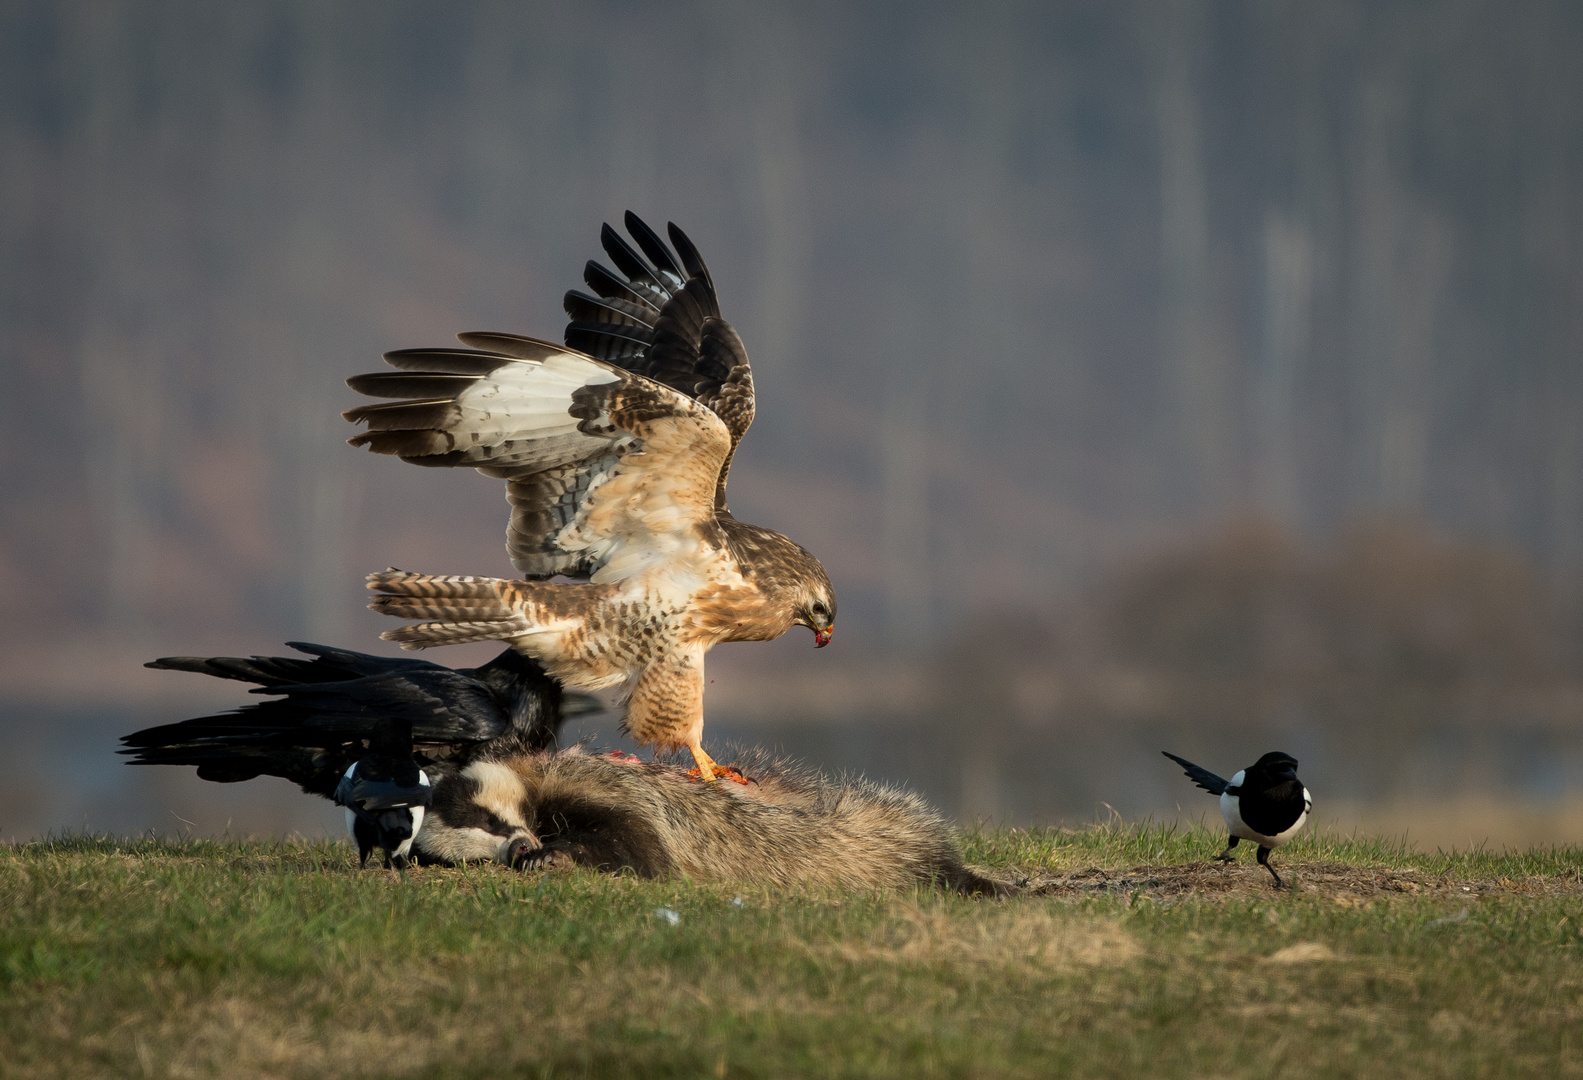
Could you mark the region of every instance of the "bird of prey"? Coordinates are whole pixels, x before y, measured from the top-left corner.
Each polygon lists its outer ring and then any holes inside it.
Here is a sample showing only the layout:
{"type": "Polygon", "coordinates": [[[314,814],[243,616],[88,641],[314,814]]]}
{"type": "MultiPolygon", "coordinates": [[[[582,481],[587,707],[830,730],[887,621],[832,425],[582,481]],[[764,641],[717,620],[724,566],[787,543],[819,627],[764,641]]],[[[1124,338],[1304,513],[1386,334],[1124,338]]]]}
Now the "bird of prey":
{"type": "Polygon", "coordinates": [[[383,849],[385,869],[406,870],[412,845],[421,827],[433,792],[429,779],[413,758],[411,722],[403,717],[378,721],[366,752],[346,770],[335,791],[334,801],[345,808],[347,829],[359,849],[359,869],[363,869],[374,846],[383,849]]]}
{"type": "Polygon", "coordinates": [[[620,685],[625,695],[625,727],[638,741],[662,750],[689,750],[705,780],[718,771],[702,747],[704,654],[719,642],[774,639],[798,624],[813,629],[816,647],[829,643],[837,610],[833,587],[818,559],[784,535],[736,520],[727,508],[726,487],[732,456],[755,415],[753,378],[742,340],[721,315],[714,283],[694,244],[673,224],[667,229],[674,250],[634,214],[624,219],[635,248],[605,224],[601,243],[620,273],[590,261],[583,276],[592,292],[567,292],[566,345],[499,333],[459,334],[465,348],[411,349],[385,354],[396,371],[353,377],[348,384],[364,395],[401,400],[353,408],[343,415],[368,427],[349,442],[420,465],[469,467],[506,481],[511,513],[506,547],[523,580],[414,574],[393,570],[369,576],[372,610],[423,621],[381,635],[409,649],[482,640],[503,640],[535,658],[567,686],[589,690],[620,685]]]}
{"type": "Polygon", "coordinates": [[[225,713],[148,728],[123,737],[123,754],[133,757],[130,764],[194,765],[201,779],[233,783],[264,775],[284,777],[311,794],[333,799],[345,773],[363,757],[382,721],[404,720],[410,732],[409,753],[430,770],[442,762],[460,764],[482,754],[505,755],[551,747],[564,716],[596,711],[603,706],[586,694],[567,693],[532,659],[508,648],[485,666],[456,670],[410,657],[381,657],[306,643],[289,643],[308,657],[170,657],[148,663],[151,668],[189,671],[258,685],[252,692],[269,698],[225,713]]]}
{"type": "Polygon", "coordinates": [[[1312,807],[1310,794],[1296,776],[1298,761],[1283,752],[1267,752],[1254,765],[1239,771],[1228,781],[1176,755],[1161,751],[1169,758],[1183,767],[1186,775],[1198,786],[1219,797],[1222,814],[1230,834],[1227,847],[1215,860],[1230,862],[1234,860],[1233,850],[1242,838],[1258,843],[1257,862],[1271,872],[1277,886],[1283,885],[1280,876],[1267,860],[1271,851],[1292,839],[1306,821],[1312,807]]]}

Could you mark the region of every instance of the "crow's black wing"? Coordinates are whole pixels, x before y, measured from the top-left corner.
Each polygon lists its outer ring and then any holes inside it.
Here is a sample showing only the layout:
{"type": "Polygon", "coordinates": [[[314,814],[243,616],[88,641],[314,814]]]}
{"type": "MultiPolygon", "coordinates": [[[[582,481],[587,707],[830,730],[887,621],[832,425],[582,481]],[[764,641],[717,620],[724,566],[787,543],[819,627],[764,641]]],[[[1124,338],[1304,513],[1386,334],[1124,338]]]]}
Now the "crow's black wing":
{"type": "Polygon", "coordinates": [[[564,690],[559,681],[547,675],[539,662],[509,646],[487,664],[463,672],[489,688],[509,716],[512,736],[522,750],[544,750],[554,745],[564,719],[606,711],[606,705],[591,694],[564,690]]]}
{"type": "Polygon", "coordinates": [[[433,671],[404,674],[395,672],[337,682],[265,687],[257,691],[280,698],[243,707],[230,712],[149,728],[123,737],[122,742],[132,751],[203,742],[216,744],[263,743],[323,748],[370,737],[378,720],[400,717],[410,721],[415,742],[425,746],[445,746],[482,742],[504,735],[511,727],[511,718],[486,685],[457,671],[439,668],[433,671]]]}
{"type": "Polygon", "coordinates": [[[597,699],[568,693],[534,660],[509,648],[477,669],[453,669],[426,661],[376,656],[303,643],[291,644],[314,658],[169,658],[150,665],[260,683],[252,692],[270,699],[219,714],[148,728],[123,737],[124,750],[134,764],[196,765],[200,778],[231,783],[263,775],[284,776],[311,793],[332,798],[346,769],[369,753],[381,724],[399,720],[411,731],[411,750],[419,763],[430,765],[487,742],[505,752],[543,749],[553,744],[564,715],[598,709],[597,699]]]}
{"type": "Polygon", "coordinates": [[[1182,766],[1186,775],[1198,786],[1213,795],[1218,796],[1222,794],[1228,786],[1228,781],[1184,759],[1170,753],[1162,751],[1165,756],[1182,766]]]}
{"type": "Polygon", "coordinates": [[[337,779],[356,758],[358,747],[309,747],[273,744],[260,740],[249,742],[233,742],[223,745],[206,742],[124,750],[120,753],[136,755],[129,764],[195,765],[199,779],[222,783],[242,782],[263,775],[282,777],[296,783],[307,793],[331,799],[337,779]]]}
{"type": "Polygon", "coordinates": [[[224,713],[143,729],[121,739],[132,764],[196,765],[200,778],[233,783],[262,775],[282,776],[313,794],[331,798],[345,770],[364,755],[380,723],[399,719],[410,725],[419,759],[426,765],[443,759],[463,748],[514,734],[515,714],[529,714],[552,738],[559,719],[558,684],[552,701],[540,701],[541,685],[524,681],[512,688],[519,698],[503,701],[489,685],[467,673],[420,660],[417,664],[312,646],[319,659],[257,658],[258,666],[224,657],[161,665],[251,681],[281,678],[292,668],[279,665],[305,665],[315,681],[267,684],[253,691],[274,698],[224,713]],[[323,681],[336,672],[343,676],[335,681],[323,681]]]}
{"type": "Polygon", "coordinates": [[[304,642],[287,642],[290,647],[315,658],[310,660],[296,657],[168,657],[149,662],[144,666],[156,669],[189,671],[221,678],[254,683],[267,687],[342,681],[393,671],[448,670],[437,664],[408,657],[383,657],[304,642]]]}
{"type": "Polygon", "coordinates": [[[435,671],[393,672],[342,682],[265,688],[258,692],[282,696],[279,704],[303,716],[302,728],[368,738],[379,720],[404,719],[410,723],[414,743],[422,745],[448,745],[483,742],[504,735],[511,726],[510,717],[487,685],[464,673],[436,666],[435,671]]]}

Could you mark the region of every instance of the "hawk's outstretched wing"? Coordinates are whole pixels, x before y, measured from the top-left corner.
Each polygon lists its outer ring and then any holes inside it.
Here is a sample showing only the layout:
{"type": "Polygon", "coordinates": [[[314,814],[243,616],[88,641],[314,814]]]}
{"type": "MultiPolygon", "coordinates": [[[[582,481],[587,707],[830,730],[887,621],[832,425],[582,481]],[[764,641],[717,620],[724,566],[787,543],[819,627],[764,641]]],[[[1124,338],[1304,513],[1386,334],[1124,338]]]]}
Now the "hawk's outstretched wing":
{"type": "Polygon", "coordinates": [[[505,334],[463,334],[461,340],[477,349],[416,349],[387,353],[384,359],[399,371],[352,377],[347,383],[361,394],[405,400],[350,409],[342,415],[369,428],[349,442],[421,465],[474,467],[484,474],[506,479],[512,511],[507,546],[516,569],[529,576],[587,576],[598,582],[622,581],[652,564],[684,556],[715,535],[714,498],[733,440],[718,414],[673,388],[553,343],[505,334]]]}
{"type": "Polygon", "coordinates": [[[571,320],[564,333],[567,345],[670,387],[700,402],[720,416],[731,436],[730,451],[720,473],[716,493],[716,508],[726,510],[726,483],[731,457],[754,417],[753,379],[745,347],[733,327],[723,319],[710,273],[692,242],[673,222],[667,226],[675,254],[646,223],[629,211],[624,218],[627,230],[643,253],[634,250],[609,224],[603,225],[600,242],[622,276],[591,260],[585,268],[584,280],[596,296],[576,290],[567,292],[563,305],[571,320]]]}

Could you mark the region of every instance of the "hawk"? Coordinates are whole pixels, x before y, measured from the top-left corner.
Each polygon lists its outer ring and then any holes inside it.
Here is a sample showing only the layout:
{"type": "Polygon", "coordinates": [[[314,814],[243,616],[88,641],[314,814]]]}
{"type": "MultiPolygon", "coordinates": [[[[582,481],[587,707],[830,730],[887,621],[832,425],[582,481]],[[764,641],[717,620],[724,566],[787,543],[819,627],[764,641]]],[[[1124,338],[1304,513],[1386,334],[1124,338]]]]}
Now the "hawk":
{"type": "Polygon", "coordinates": [[[624,220],[636,249],[606,223],[600,241],[619,273],[590,261],[583,277],[592,293],[568,291],[566,345],[503,333],[463,333],[463,348],[410,349],[384,355],[397,371],[358,376],[347,381],[360,394],[401,400],[349,409],[344,417],[368,428],[349,442],[423,466],[466,466],[508,482],[508,553],[523,579],[422,575],[393,570],[369,576],[372,610],[423,621],[381,635],[407,649],[500,639],[541,662],[550,674],[579,690],[623,687],[626,731],[656,750],[689,750],[705,780],[719,771],[702,746],[704,654],[719,642],[775,639],[799,624],[813,629],[817,648],[829,643],[837,604],[828,574],[812,554],[782,534],[734,519],[726,502],[730,460],[754,416],[754,383],[743,341],[722,317],[711,276],[692,241],[673,224],[667,226],[672,248],[630,211],[624,220]]]}

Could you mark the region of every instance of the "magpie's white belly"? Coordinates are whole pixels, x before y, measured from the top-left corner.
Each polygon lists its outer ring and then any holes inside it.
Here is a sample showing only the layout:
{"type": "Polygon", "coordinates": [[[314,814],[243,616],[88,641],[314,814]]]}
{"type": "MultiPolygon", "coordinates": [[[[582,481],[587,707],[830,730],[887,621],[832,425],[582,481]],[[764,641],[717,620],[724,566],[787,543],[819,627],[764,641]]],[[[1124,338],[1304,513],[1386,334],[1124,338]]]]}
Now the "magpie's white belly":
{"type": "MultiPolygon", "coordinates": [[[[1311,810],[1311,800],[1306,786],[1303,793],[1304,805],[1302,812],[1293,824],[1274,836],[1258,833],[1244,822],[1240,813],[1240,798],[1227,792],[1220,796],[1221,811],[1229,833],[1233,836],[1252,841],[1269,848],[1281,846],[1290,840],[1301,830],[1311,810]]],[[[1244,773],[1239,770],[1229,787],[1240,787],[1244,773]]]]}
{"type": "Polygon", "coordinates": [[[421,828],[425,814],[425,809],[422,805],[410,807],[410,812],[412,823],[411,831],[407,839],[398,845],[392,856],[408,856],[411,848],[421,828]]]}
{"type": "MultiPolygon", "coordinates": [[[[1240,815],[1239,797],[1229,794],[1229,790],[1220,795],[1220,808],[1228,830],[1231,835],[1246,839],[1258,839],[1257,834],[1253,833],[1243,822],[1240,815]]],[[[1230,778],[1228,788],[1241,786],[1245,778],[1245,770],[1240,770],[1230,778]]]]}

